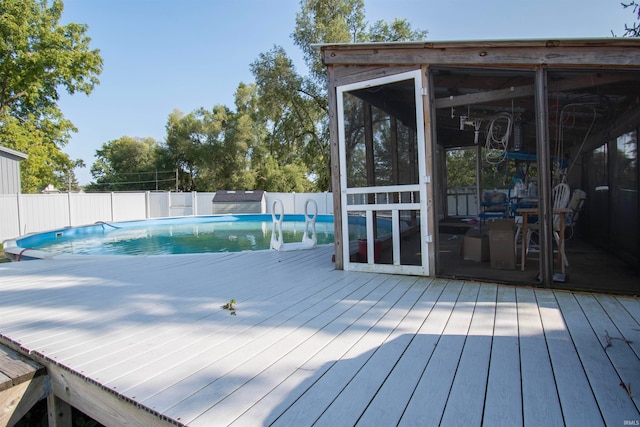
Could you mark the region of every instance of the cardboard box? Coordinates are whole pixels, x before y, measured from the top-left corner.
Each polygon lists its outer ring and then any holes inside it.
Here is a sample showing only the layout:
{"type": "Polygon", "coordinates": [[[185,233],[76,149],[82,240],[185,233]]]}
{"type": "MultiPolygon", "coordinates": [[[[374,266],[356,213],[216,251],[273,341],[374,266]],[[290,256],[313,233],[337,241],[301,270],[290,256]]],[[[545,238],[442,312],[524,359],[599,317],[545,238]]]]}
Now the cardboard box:
{"type": "Polygon", "coordinates": [[[515,224],[513,220],[507,219],[500,219],[489,222],[489,240],[491,268],[500,269],[515,270],[516,266],[516,255],[514,239],[515,239],[515,224]]]}
{"type": "Polygon", "coordinates": [[[463,259],[480,262],[489,261],[489,236],[485,234],[481,234],[476,230],[472,229],[465,234],[463,240],[463,259]]]}

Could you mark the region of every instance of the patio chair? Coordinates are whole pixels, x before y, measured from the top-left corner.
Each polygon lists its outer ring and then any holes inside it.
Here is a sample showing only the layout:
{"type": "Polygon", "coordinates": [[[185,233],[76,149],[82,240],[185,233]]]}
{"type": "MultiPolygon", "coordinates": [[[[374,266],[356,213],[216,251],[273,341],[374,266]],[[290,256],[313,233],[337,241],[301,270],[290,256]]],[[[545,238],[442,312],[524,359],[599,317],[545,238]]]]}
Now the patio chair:
{"type": "MultiPolygon", "coordinates": [[[[553,188],[552,193],[553,209],[562,209],[567,208],[569,204],[570,188],[568,184],[564,183],[560,183],[553,188]]],[[[561,248],[560,229],[560,214],[552,214],[553,236],[559,251],[562,253],[562,261],[567,267],[569,266],[568,261],[564,252],[564,248],[561,248]]],[[[540,226],[538,222],[527,224],[527,236],[522,236],[523,244],[522,250],[526,252],[524,258],[525,259],[532,245],[531,241],[534,233],[539,232],[540,226]]],[[[520,223],[516,232],[516,239],[515,243],[517,247],[517,242],[523,226],[520,223]]]]}
{"type": "Polygon", "coordinates": [[[497,191],[487,191],[483,193],[483,199],[480,204],[481,211],[478,216],[480,223],[480,229],[487,220],[499,219],[508,217],[509,200],[507,194],[497,191]]]}
{"type": "Polygon", "coordinates": [[[569,202],[568,207],[571,211],[566,217],[566,226],[570,228],[570,233],[567,238],[573,237],[574,233],[574,228],[578,220],[586,199],[586,192],[580,189],[575,189],[572,194],[571,198],[569,202]]]}

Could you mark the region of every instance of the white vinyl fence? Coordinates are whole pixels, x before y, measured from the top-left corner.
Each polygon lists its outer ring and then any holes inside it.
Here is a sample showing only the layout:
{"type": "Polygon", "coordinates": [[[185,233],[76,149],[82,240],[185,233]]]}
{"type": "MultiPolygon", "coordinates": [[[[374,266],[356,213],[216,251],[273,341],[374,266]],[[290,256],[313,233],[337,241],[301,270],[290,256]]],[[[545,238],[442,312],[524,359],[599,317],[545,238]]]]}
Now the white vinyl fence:
{"type": "MultiPolygon", "coordinates": [[[[48,194],[0,194],[0,242],[22,236],[31,233],[73,226],[93,224],[100,221],[108,222],[137,220],[153,218],[200,215],[211,215],[213,211],[212,200],[216,193],[180,192],[115,192],[113,193],[70,193],[48,194]]],[[[266,213],[271,213],[274,200],[278,199],[283,202],[285,214],[303,214],[306,200],[311,199],[316,201],[319,214],[333,214],[333,204],[332,193],[266,193],[266,213]]]]}

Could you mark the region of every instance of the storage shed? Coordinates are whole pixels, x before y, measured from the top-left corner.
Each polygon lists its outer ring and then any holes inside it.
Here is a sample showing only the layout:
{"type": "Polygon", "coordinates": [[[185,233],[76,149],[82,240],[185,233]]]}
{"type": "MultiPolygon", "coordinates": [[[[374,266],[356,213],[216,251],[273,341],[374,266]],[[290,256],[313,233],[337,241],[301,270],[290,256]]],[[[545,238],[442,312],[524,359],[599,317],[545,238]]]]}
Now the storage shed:
{"type": "Polygon", "coordinates": [[[565,257],[565,239],[558,239],[556,216],[561,215],[573,234],[603,252],[626,264],[635,275],[640,267],[638,136],[640,125],[640,39],[612,38],[573,40],[524,40],[346,44],[320,45],[322,59],[327,68],[337,269],[482,279],[500,282],[552,285],[558,274],[571,264],[570,274],[580,272],[571,253],[565,257]],[[493,269],[490,264],[463,260],[459,243],[463,235],[440,232],[442,221],[464,219],[484,224],[480,215],[484,193],[497,188],[483,183],[492,174],[504,179],[498,188],[507,194],[503,217],[514,222],[513,248],[508,255],[520,261],[513,271],[493,269]],[[451,210],[450,195],[463,193],[459,188],[449,188],[448,165],[461,153],[474,159],[475,178],[465,200],[474,207],[462,215],[451,210]],[[569,185],[573,194],[586,194],[582,211],[572,210],[573,217],[554,211],[553,190],[560,184],[569,185]],[[528,248],[524,251],[520,226],[522,201],[537,211],[536,245],[540,246],[534,259],[528,248]]]}
{"type": "Polygon", "coordinates": [[[229,190],[218,190],[212,200],[213,210],[213,214],[228,214],[251,213],[266,213],[266,204],[265,191],[261,190],[250,191],[250,190],[243,191],[229,190]]]}
{"type": "Polygon", "coordinates": [[[27,155],[18,151],[2,146],[0,146],[0,194],[17,194],[21,192],[20,169],[20,161],[26,159],[27,155]]]}

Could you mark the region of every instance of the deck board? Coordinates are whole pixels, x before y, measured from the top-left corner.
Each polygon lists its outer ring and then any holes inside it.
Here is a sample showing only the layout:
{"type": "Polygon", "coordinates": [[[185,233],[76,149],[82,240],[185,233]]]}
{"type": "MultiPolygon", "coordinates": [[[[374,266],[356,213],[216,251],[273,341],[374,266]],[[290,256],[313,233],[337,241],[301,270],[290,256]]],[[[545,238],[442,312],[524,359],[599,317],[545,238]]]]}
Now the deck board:
{"type": "MultiPolygon", "coordinates": [[[[345,308],[344,313],[327,328],[322,330],[323,335],[314,335],[314,338],[325,341],[324,345],[310,357],[304,352],[305,356],[301,362],[295,365],[295,369],[284,373],[277,381],[277,385],[263,392],[263,396],[250,403],[250,408],[243,413],[235,413],[236,418],[232,424],[245,425],[270,424],[279,416],[279,411],[273,408],[287,408],[295,402],[299,394],[298,390],[303,391],[316,381],[333,366],[333,362],[339,359],[366,331],[361,330],[357,325],[375,306],[370,300],[367,304],[357,303],[345,308]]],[[[385,282],[386,278],[377,277],[373,284],[377,287],[385,282]]],[[[247,395],[243,394],[234,397],[234,401],[241,399],[247,395]]],[[[214,412],[225,411],[222,406],[214,412]]],[[[296,361],[296,356],[292,354],[292,362],[296,361]]],[[[256,387],[260,387],[260,383],[254,384],[256,387]]],[[[243,405],[249,403],[244,401],[243,405]]]]}
{"type": "MultiPolygon", "coordinates": [[[[353,305],[345,310],[341,310],[338,316],[334,318],[323,327],[313,331],[305,337],[301,337],[300,344],[248,381],[239,389],[224,399],[224,403],[213,406],[195,421],[202,424],[219,422],[224,425],[230,424],[242,414],[245,421],[249,418],[245,413],[251,412],[255,415],[274,396],[280,396],[282,389],[292,389],[291,384],[300,385],[299,379],[313,372],[311,368],[301,369],[292,375],[291,366],[297,366],[310,361],[329,345],[334,338],[360,317],[363,313],[355,309],[357,305],[353,305]],[[260,403],[256,404],[256,396],[259,397],[260,403]],[[302,375],[295,374],[302,371],[302,375]]],[[[257,417],[252,419],[253,426],[259,424],[264,420],[257,417]]]]}
{"type": "MultiPolygon", "coordinates": [[[[627,385],[640,384],[640,360],[635,359],[635,363],[630,363],[636,356],[628,342],[622,335],[613,321],[594,296],[590,295],[577,295],[576,299],[588,320],[594,332],[618,376],[620,382],[627,385]]],[[[631,392],[632,400],[638,408],[640,396],[631,392]]]]}
{"type": "MultiPolygon", "coordinates": [[[[186,413],[190,419],[198,417],[198,421],[195,425],[211,425],[212,420],[208,420],[206,416],[199,416],[212,405],[218,402],[226,395],[236,390],[255,372],[262,372],[294,350],[297,345],[310,337],[316,330],[320,329],[336,318],[336,310],[324,310],[320,313],[316,313],[310,310],[306,310],[294,318],[291,327],[275,328],[265,337],[265,341],[256,350],[256,357],[250,357],[245,361],[238,358],[239,354],[232,354],[228,361],[231,365],[226,365],[226,374],[222,378],[208,384],[198,392],[199,399],[192,399],[183,401],[166,411],[170,415],[174,413],[186,413]],[[301,324],[300,328],[291,330],[294,323],[301,324]],[[287,334],[278,340],[278,335],[287,334]]],[[[406,290],[397,285],[394,289],[402,292],[406,290]]],[[[384,301],[391,293],[383,296],[380,301],[384,301]]],[[[246,353],[245,348],[237,353],[246,353]]],[[[173,394],[170,389],[169,393],[173,394]]]]}
{"type": "Polygon", "coordinates": [[[374,395],[375,391],[379,389],[398,359],[402,354],[420,325],[416,319],[407,319],[409,312],[420,300],[425,290],[423,286],[414,284],[398,303],[392,307],[393,312],[383,320],[393,329],[362,367],[325,410],[316,422],[318,426],[334,424],[336,419],[343,420],[346,425],[354,425],[366,408],[374,395]],[[362,393],[361,390],[366,390],[370,393],[362,393]]]}
{"type": "MultiPolygon", "coordinates": [[[[625,389],[620,386],[620,379],[598,338],[581,307],[573,294],[565,293],[558,293],[557,298],[569,331],[594,394],[606,425],[615,425],[624,424],[624,420],[638,420],[638,411],[625,389]]],[[[637,361],[629,360],[628,363],[635,363],[637,361]]]]}
{"type": "Polygon", "coordinates": [[[287,410],[283,416],[277,419],[275,425],[308,425],[316,421],[373,354],[377,348],[381,345],[391,332],[390,327],[386,322],[390,313],[390,309],[403,297],[407,290],[405,286],[394,286],[390,289],[379,288],[378,292],[385,295],[371,295],[370,308],[359,320],[365,327],[354,328],[346,333],[340,335],[345,338],[332,348],[336,357],[326,358],[327,354],[322,356],[328,369],[307,390],[302,390],[302,394],[287,410]],[[380,325],[373,331],[369,331],[376,325],[380,325]]]}
{"type": "MultiPolygon", "coordinates": [[[[207,346],[202,346],[199,342],[184,348],[184,353],[180,352],[170,360],[157,360],[151,367],[146,380],[134,387],[131,392],[139,394],[143,400],[152,396],[139,393],[143,387],[149,388],[148,383],[150,379],[155,381],[156,377],[153,373],[159,371],[167,375],[173,375],[177,377],[187,375],[191,370],[186,364],[198,365],[202,366],[202,362],[198,360],[200,357],[211,358],[210,354],[216,349],[218,340],[211,341],[207,340],[207,346]],[[179,369],[183,369],[182,374],[175,372],[179,369]],[[161,371],[164,368],[166,372],[161,371]]],[[[371,285],[369,278],[365,277],[358,277],[351,281],[338,281],[337,284],[341,286],[341,293],[337,294],[333,297],[340,298],[344,296],[357,296],[356,292],[371,285]]],[[[335,323],[348,324],[356,319],[353,314],[355,310],[347,310],[342,316],[336,319],[335,323]]],[[[247,323],[239,333],[244,336],[251,332],[251,326],[247,323]]],[[[234,393],[235,397],[239,393],[234,393]]],[[[155,388],[156,393],[159,390],[155,388]]],[[[150,389],[154,389],[153,385],[150,389]]]]}
{"type": "Polygon", "coordinates": [[[599,409],[583,368],[577,355],[575,347],[567,330],[565,322],[553,293],[549,291],[540,291],[536,294],[548,349],[552,365],[564,419],[569,420],[577,425],[604,425],[599,409]]]}
{"type": "Polygon", "coordinates": [[[470,324],[477,296],[480,286],[474,283],[460,284],[459,292],[452,292],[449,307],[450,311],[446,325],[439,338],[410,400],[400,421],[400,425],[438,425],[446,404],[470,324]]]}
{"type": "Polygon", "coordinates": [[[491,355],[492,336],[494,328],[496,295],[497,287],[493,286],[481,286],[463,349],[459,364],[445,409],[441,421],[441,425],[482,425],[484,401],[477,396],[485,396],[491,355]]]}
{"type": "Polygon", "coordinates": [[[606,312],[609,317],[615,324],[623,339],[625,340],[636,355],[640,357],[640,325],[626,309],[619,299],[608,295],[595,295],[598,301],[606,312]]]}
{"type": "Polygon", "coordinates": [[[523,412],[524,425],[563,425],[561,410],[545,337],[534,290],[518,288],[516,292],[518,311],[518,319],[520,343],[520,355],[522,386],[523,412]]]}
{"type": "Polygon", "coordinates": [[[522,407],[522,396],[520,368],[520,357],[518,333],[518,318],[515,288],[507,287],[498,287],[496,297],[495,320],[494,324],[486,392],[484,404],[483,425],[508,425],[517,426],[523,424],[522,407]]]}
{"type": "Polygon", "coordinates": [[[383,370],[380,374],[387,375],[382,384],[375,392],[375,394],[358,420],[356,424],[366,426],[375,424],[384,425],[395,425],[400,419],[416,385],[421,373],[426,350],[431,351],[432,346],[421,346],[419,337],[426,332],[425,325],[437,322],[432,316],[433,310],[445,287],[445,283],[441,281],[434,281],[424,292],[407,319],[410,323],[410,328],[396,340],[397,344],[404,345],[402,352],[397,360],[392,359],[388,362],[395,365],[391,369],[383,370]],[[414,327],[416,332],[412,332],[414,327]]]}
{"type": "Polygon", "coordinates": [[[336,271],[330,258],[334,248],[321,246],[309,251],[289,252],[270,251],[186,256],[77,259],[0,264],[0,341],[18,346],[47,367],[63,367],[96,385],[91,397],[105,393],[138,403],[127,414],[144,411],[143,420],[155,413],[177,424],[197,426],[222,425],[488,425],[621,425],[639,420],[638,401],[620,383],[640,384],[640,303],[637,298],[567,292],[440,279],[336,271]],[[235,317],[220,307],[233,298],[238,302],[235,317]]]}

